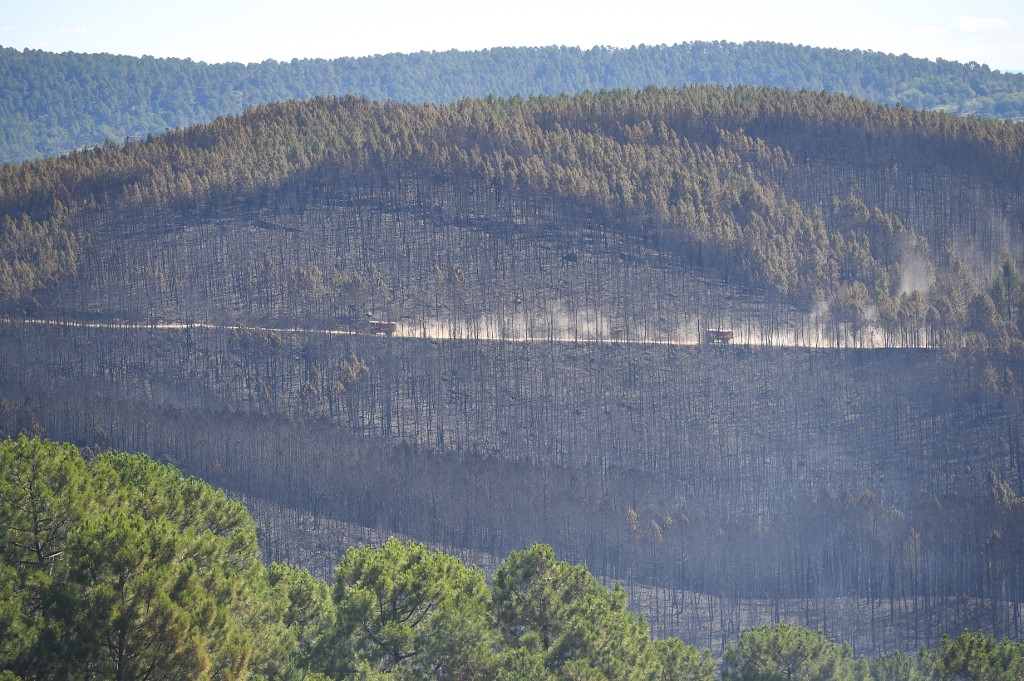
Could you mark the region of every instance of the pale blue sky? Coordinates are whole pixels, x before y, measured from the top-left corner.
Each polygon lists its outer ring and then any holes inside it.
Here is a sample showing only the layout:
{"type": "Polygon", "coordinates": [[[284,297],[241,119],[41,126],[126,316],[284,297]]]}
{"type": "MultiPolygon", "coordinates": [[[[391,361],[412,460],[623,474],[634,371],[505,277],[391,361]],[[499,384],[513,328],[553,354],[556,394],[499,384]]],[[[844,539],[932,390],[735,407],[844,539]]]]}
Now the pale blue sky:
{"type": "Polygon", "coordinates": [[[249,62],[313,57],[328,58],[426,50],[470,50],[502,46],[568,45],[585,47],[669,44],[698,40],[766,40],[823,47],[856,48],[921,57],[980,62],[1004,71],[1024,72],[1024,3],[1019,0],[934,0],[930,2],[902,2],[898,0],[856,0],[850,3],[804,0],[675,0],[596,0],[569,2],[562,0],[479,0],[360,2],[345,0],[174,0],[0,0],[0,45],[18,48],[185,58],[212,63],[228,61],[249,62]]]}

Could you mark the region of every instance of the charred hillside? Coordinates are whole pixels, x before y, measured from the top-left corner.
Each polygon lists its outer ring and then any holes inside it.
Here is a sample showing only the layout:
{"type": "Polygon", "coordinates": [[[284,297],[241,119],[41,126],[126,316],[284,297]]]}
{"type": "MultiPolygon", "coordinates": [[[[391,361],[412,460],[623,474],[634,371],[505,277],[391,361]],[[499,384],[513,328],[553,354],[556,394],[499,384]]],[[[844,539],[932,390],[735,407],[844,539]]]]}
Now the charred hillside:
{"type": "Polygon", "coordinates": [[[962,345],[965,334],[978,333],[1003,347],[1020,336],[1016,264],[1020,247],[1022,127],[876,106],[845,97],[771,90],[690,88],[552,98],[469,101],[446,107],[383,105],[349,98],[272,106],[164,137],[21,166],[4,166],[0,204],[5,216],[0,288],[10,310],[36,302],[59,315],[70,309],[147,320],[154,314],[333,323],[346,305],[432,319],[455,284],[471,292],[450,313],[465,320],[498,313],[494,296],[515,291],[549,307],[573,278],[588,307],[633,307],[628,282],[612,293],[592,276],[655,279],[643,269],[670,268],[670,279],[702,278],[710,283],[687,288],[736,287],[758,299],[807,312],[829,306],[834,321],[857,343],[871,323],[887,336],[929,335],[928,343],[962,345]],[[557,265],[594,265],[558,280],[557,265]],[[75,284],[41,295],[42,288],[74,276],[75,284]]]}
{"type": "MultiPolygon", "coordinates": [[[[795,618],[875,650],[912,649],[967,624],[1018,637],[1024,578],[1021,367],[1022,128],[1015,125],[875,106],[843,96],[702,87],[414,106],[328,99],[269,106],[149,140],[0,169],[3,220],[0,430],[34,431],[87,445],[147,451],[260,504],[312,518],[311,542],[330,553],[333,527],[346,524],[494,555],[540,540],[605,577],[656,590],[647,602],[657,630],[728,636],[765,618],[795,618]],[[698,345],[709,328],[732,331],[733,345],[698,345]],[[855,618],[831,607],[853,598],[855,618]]],[[[287,536],[264,514],[264,550],[275,556],[311,555],[287,536]]]]}
{"type": "MultiPolygon", "coordinates": [[[[338,521],[493,556],[540,540],[608,578],[714,598],[711,608],[734,612],[724,637],[751,623],[738,604],[757,601],[770,614],[772,602],[813,625],[829,605],[855,595],[876,613],[858,622],[832,621],[829,633],[883,650],[910,649],[938,631],[962,628],[969,601],[990,603],[970,623],[1016,637],[1020,561],[1021,409],[1015,386],[989,380],[993,367],[927,350],[862,350],[683,347],[572,342],[440,341],[299,332],[260,333],[207,329],[28,328],[6,324],[3,336],[4,429],[76,433],[83,445],[153,451],[184,469],[261,503],[309,514],[318,529],[305,539],[276,532],[264,535],[264,549],[273,557],[299,556],[318,545],[325,577],[341,549],[328,530],[338,521]]],[[[709,636],[702,613],[681,608],[667,620],[654,619],[659,631],[709,636]]]]}

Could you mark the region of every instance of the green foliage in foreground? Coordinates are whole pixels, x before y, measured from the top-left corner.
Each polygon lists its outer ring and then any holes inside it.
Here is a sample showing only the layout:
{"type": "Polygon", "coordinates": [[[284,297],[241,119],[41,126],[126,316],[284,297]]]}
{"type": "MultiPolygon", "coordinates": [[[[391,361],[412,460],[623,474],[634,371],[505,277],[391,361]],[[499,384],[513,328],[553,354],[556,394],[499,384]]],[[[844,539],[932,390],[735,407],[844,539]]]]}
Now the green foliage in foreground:
{"type": "Polygon", "coordinates": [[[724,657],[722,678],[726,681],[752,680],[767,681],[778,679],[798,679],[808,681],[853,681],[853,655],[849,645],[839,644],[804,629],[783,622],[774,627],[766,626],[743,632],[738,642],[728,644],[724,657]]]}
{"type": "MultiPolygon", "coordinates": [[[[644,618],[628,611],[624,589],[603,587],[585,568],[557,560],[550,547],[539,545],[511,554],[495,573],[491,589],[480,570],[443,553],[391,538],[382,548],[351,548],[338,563],[333,588],[299,568],[276,564],[266,568],[259,560],[254,522],[244,507],[203,483],[140,455],[107,453],[86,461],[73,446],[22,437],[0,443],[0,679],[429,679],[709,681],[717,676],[709,655],[676,639],[652,642],[644,618]]],[[[724,680],[823,679],[1024,679],[1024,645],[968,632],[914,658],[902,656],[854,659],[849,646],[785,623],[744,632],[726,651],[721,672],[724,680]]]]}

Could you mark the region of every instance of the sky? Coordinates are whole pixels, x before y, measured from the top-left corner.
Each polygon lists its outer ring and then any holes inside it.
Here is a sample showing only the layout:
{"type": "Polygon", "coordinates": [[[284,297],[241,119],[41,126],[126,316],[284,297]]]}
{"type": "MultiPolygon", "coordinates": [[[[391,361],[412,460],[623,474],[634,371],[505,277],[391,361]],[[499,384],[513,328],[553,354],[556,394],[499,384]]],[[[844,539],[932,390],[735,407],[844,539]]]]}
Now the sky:
{"type": "Polygon", "coordinates": [[[771,41],[822,47],[865,50],[983,64],[1002,71],[1024,72],[1024,3],[1019,0],[860,0],[841,2],[826,0],[590,0],[586,2],[559,0],[390,0],[386,2],[339,0],[57,0],[0,0],[0,46],[22,49],[186,58],[209,63],[324,58],[424,51],[471,50],[508,46],[599,46],[622,47],[719,40],[734,42],[771,41]]]}

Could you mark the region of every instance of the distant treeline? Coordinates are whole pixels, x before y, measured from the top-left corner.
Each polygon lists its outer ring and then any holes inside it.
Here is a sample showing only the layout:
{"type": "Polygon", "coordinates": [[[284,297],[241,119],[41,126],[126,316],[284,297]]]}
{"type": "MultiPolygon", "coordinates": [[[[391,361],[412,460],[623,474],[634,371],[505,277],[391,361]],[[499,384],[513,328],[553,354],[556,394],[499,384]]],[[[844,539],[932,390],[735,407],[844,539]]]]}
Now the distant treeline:
{"type": "Polygon", "coordinates": [[[852,681],[977,679],[1015,681],[1024,673],[1024,644],[966,631],[914,656],[854,657],[850,646],[783,622],[745,631],[727,646],[719,669],[708,654],[675,638],[651,640],[645,619],[630,612],[622,586],[604,587],[585,568],[560,561],[545,544],[510,553],[487,584],[483,571],[423,545],[391,539],[378,548],[348,548],[337,565],[332,586],[298,567],[276,563],[267,567],[259,560],[255,524],[244,506],[206,484],[141,455],[106,452],[83,458],[75,447],[23,437],[0,442],[0,679],[234,679],[381,680],[390,679],[661,681],[770,681],[788,679],[852,681]]]}
{"type": "Polygon", "coordinates": [[[323,60],[266,61],[258,64],[207,64],[188,60],[63,53],[0,48],[0,162],[51,156],[114,139],[139,138],[244,111],[248,107],[273,101],[350,94],[383,101],[444,103],[472,97],[573,93],[607,89],[698,84],[743,85],[844,93],[879,103],[900,104],[919,109],[938,109],[965,115],[1019,120],[1024,117],[1024,75],[995,72],[986,66],[854,50],[825,49],[765,42],[694,42],[669,46],[597,47],[587,50],[563,47],[499,48],[475,52],[452,51],[323,60]]]}

